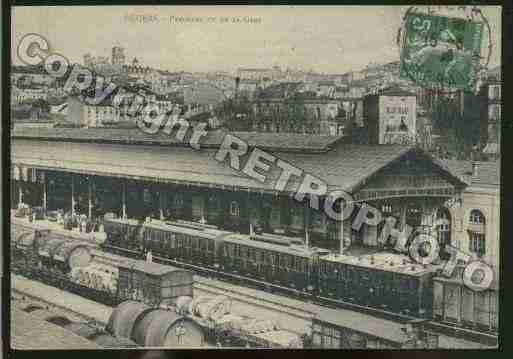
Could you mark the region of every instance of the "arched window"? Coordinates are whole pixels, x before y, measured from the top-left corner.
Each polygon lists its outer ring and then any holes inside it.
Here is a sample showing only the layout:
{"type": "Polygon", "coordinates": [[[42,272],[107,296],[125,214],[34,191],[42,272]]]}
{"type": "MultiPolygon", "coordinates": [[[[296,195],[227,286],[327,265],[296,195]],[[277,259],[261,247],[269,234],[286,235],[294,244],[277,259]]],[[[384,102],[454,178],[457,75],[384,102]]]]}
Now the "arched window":
{"type": "Polygon", "coordinates": [[[469,235],[469,251],[476,253],[480,257],[484,255],[486,251],[485,233],[485,229],[486,221],[485,217],[481,211],[475,209],[471,211],[469,218],[469,222],[470,226],[468,231],[469,235]]]}
{"type": "Polygon", "coordinates": [[[450,245],[451,241],[451,217],[448,208],[439,208],[436,214],[436,221],[437,239],[443,254],[442,253],[442,259],[447,259],[443,257],[448,253],[444,250],[446,245],[450,245]]]}
{"type": "Polygon", "coordinates": [[[234,201],[232,201],[230,205],[230,214],[233,216],[239,216],[240,212],[239,206],[238,202],[234,201]]]}
{"type": "Polygon", "coordinates": [[[481,211],[475,209],[471,211],[469,221],[472,224],[485,224],[485,218],[481,211]]]}

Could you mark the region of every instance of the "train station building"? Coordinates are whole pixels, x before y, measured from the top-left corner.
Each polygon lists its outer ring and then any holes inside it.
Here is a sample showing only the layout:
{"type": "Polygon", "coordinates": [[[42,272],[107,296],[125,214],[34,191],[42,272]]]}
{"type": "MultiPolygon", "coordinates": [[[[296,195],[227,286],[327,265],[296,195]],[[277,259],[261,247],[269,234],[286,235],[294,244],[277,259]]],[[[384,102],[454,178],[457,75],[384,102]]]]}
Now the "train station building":
{"type": "MultiPolygon", "coordinates": [[[[49,211],[61,210],[95,219],[112,212],[121,218],[134,219],[152,218],[203,222],[232,232],[249,233],[251,227],[256,231],[300,238],[308,245],[356,256],[382,251],[379,238],[383,225],[371,226],[364,223],[358,231],[351,226],[357,211],[341,224],[326,216],[324,212],[310,208],[307,201],[297,202],[292,198],[302,182],[293,176],[283,189],[277,190],[274,185],[280,176],[279,168],[271,168],[265,182],[261,182],[229,167],[229,161],[218,162],[215,158],[226,134],[221,131],[210,132],[200,140],[201,150],[192,149],[186,141],[161,133],[149,135],[137,130],[89,129],[24,129],[12,132],[11,204],[14,209],[23,203],[49,211]]],[[[328,185],[328,191],[342,190],[350,194],[356,204],[366,203],[381,211],[384,217],[396,217],[399,230],[407,224],[419,232],[428,233],[437,238],[440,244],[450,244],[484,261],[494,269],[496,276],[491,289],[475,297],[465,297],[462,283],[439,284],[439,304],[444,308],[454,307],[455,293],[459,293],[458,309],[453,313],[443,309],[439,314],[443,319],[460,323],[463,319],[462,309],[483,301],[484,309],[472,312],[470,323],[481,321],[488,330],[497,330],[499,244],[499,167],[498,163],[440,162],[416,147],[397,145],[356,145],[346,143],[343,137],[272,133],[247,133],[231,133],[254,148],[267,152],[289,164],[323,180],[328,185]]],[[[243,164],[249,159],[247,154],[239,158],[243,164]]]]}
{"type": "MultiPolygon", "coordinates": [[[[358,231],[351,228],[356,212],[340,226],[321,211],[309,208],[307,199],[301,203],[294,200],[293,196],[301,182],[293,176],[283,190],[276,190],[272,184],[280,177],[279,168],[270,169],[268,180],[262,183],[215,160],[214,156],[222,142],[222,132],[209,133],[201,144],[201,150],[195,150],[164,134],[153,136],[140,132],[120,131],[116,134],[103,134],[100,129],[35,131],[27,129],[13,134],[12,147],[12,204],[14,208],[21,201],[32,206],[42,206],[48,211],[60,209],[94,218],[112,212],[123,218],[146,218],[200,220],[234,232],[249,233],[251,223],[256,230],[304,238],[307,229],[310,245],[336,250],[340,249],[341,238],[344,247],[355,246],[377,247],[380,226],[363,225],[358,231]]],[[[356,203],[367,203],[382,211],[383,215],[397,218],[402,227],[405,223],[415,228],[435,233],[443,243],[458,243],[451,235],[452,224],[436,228],[436,218],[445,218],[451,221],[451,209],[445,206],[448,199],[461,197],[466,184],[440,163],[416,148],[396,145],[346,145],[341,137],[321,136],[313,140],[309,135],[237,133],[238,137],[253,147],[269,152],[278,158],[326,182],[329,191],[342,190],[350,194],[356,203]]]]}
{"type": "MultiPolygon", "coordinates": [[[[215,161],[214,156],[222,142],[223,132],[211,132],[202,140],[200,150],[191,149],[183,142],[164,134],[148,135],[137,130],[67,129],[37,130],[25,129],[12,134],[11,202],[14,209],[21,202],[50,211],[59,209],[96,218],[111,211],[122,218],[137,218],[180,219],[205,222],[233,232],[249,233],[251,223],[255,229],[265,232],[304,238],[307,230],[310,245],[339,251],[342,237],[343,247],[376,247],[381,226],[364,225],[357,231],[351,228],[356,212],[344,222],[342,235],[340,225],[320,210],[309,208],[307,199],[301,203],[294,200],[293,195],[300,184],[299,179],[292,177],[284,189],[280,191],[273,186],[280,174],[278,168],[272,168],[263,184],[226,164],[215,161]]],[[[366,203],[380,210],[384,217],[397,217],[400,229],[405,224],[436,236],[439,241],[474,252],[496,267],[498,263],[498,237],[492,233],[498,228],[498,194],[493,188],[498,186],[498,165],[482,165],[476,179],[496,176],[488,186],[488,206],[481,209],[482,186],[470,185],[473,169],[477,173],[480,169],[465,168],[457,163],[442,163],[416,148],[397,145],[346,145],[342,137],[278,134],[234,133],[242,140],[326,182],[329,191],[342,190],[350,194],[356,203],[366,203]],[[462,199],[477,208],[462,208],[462,199]],[[474,233],[466,237],[467,229],[474,233]]]]}

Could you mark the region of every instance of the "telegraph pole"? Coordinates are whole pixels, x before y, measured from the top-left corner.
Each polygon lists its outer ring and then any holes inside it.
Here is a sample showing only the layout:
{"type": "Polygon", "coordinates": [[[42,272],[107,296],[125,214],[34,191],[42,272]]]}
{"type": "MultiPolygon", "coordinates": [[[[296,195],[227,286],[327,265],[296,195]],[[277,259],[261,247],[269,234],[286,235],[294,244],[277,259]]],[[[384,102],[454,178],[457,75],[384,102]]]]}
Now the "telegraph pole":
{"type": "Polygon", "coordinates": [[[75,206],[74,189],[74,176],[75,175],[71,174],[71,215],[74,216],[75,214],[75,206]]]}
{"type": "Polygon", "coordinates": [[[341,201],[340,206],[340,249],[340,255],[343,255],[344,253],[344,222],[343,224],[344,217],[343,213],[344,209],[344,206],[341,201]]]}

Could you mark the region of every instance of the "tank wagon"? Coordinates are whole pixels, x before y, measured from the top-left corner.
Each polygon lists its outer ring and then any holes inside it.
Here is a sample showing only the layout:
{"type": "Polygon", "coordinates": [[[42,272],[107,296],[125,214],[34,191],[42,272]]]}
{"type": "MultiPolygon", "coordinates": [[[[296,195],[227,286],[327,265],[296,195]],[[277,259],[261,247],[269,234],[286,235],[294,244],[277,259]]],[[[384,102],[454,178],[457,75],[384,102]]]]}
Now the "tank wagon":
{"type": "Polygon", "coordinates": [[[109,320],[106,330],[115,337],[126,338],[135,342],[139,345],[145,347],[180,348],[197,348],[205,345],[205,336],[203,330],[194,320],[180,315],[173,311],[157,308],[153,308],[139,302],[133,301],[127,301],[122,303],[114,309],[109,320]]]}

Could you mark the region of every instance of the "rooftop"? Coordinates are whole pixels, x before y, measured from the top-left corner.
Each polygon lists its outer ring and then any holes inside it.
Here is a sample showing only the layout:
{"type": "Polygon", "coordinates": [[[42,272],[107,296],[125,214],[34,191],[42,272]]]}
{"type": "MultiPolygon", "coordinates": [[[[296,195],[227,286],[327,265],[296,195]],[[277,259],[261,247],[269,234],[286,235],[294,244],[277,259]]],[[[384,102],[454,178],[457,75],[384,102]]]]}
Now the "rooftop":
{"type": "Polygon", "coordinates": [[[170,273],[179,271],[180,272],[187,272],[187,270],[167,265],[163,265],[158,263],[152,262],[147,262],[144,260],[137,260],[96,249],[93,249],[91,252],[94,258],[94,261],[102,263],[116,263],[119,268],[135,269],[134,270],[157,276],[161,276],[170,273]]]}
{"type": "Polygon", "coordinates": [[[253,240],[247,235],[241,234],[231,234],[223,237],[223,242],[228,243],[245,245],[250,247],[273,251],[292,255],[297,256],[305,257],[309,257],[316,253],[316,248],[307,248],[303,246],[292,245],[288,246],[281,245],[253,240]]]}
{"type": "Polygon", "coordinates": [[[432,266],[425,268],[421,265],[411,260],[409,256],[405,255],[382,252],[370,254],[357,257],[353,255],[348,255],[330,254],[322,259],[324,259],[328,261],[341,263],[368,268],[411,275],[420,275],[431,272],[434,272],[435,268],[432,266]]]}
{"type": "Polygon", "coordinates": [[[403,330],[405,324],[388,320],[382,319],[372,316],[352,311],[340,309],[333,309],[325,307],[319,307],[315,320],[336,325],[336,326],[353,330],[363,334],[381,338],[396,343],[404,343],[409,339],[408,335],[403,330]]]}
{"type": "Polygon", "coordinates": [[[475,162],[477,166],[477,173],[473,174],[472,169],[472,161],[452,160],[441,160],[439,161],[453,174],[472,186],[490,186],[495,187],[500,186],[500,162],[491,161],[481,162],[475,162]]]}
{"type": "Polygon", "coordinates": [[[215,239],[224,234],[227,234],[228,232],[215,229],[211,228],[192,228],[188,226],[175,225],[162,221],[157,220],[153,220],[149,223],[145,223],[145,227],[147,228],[159,230],[173,231],[175,233],[181,233],[196,236],[209,237],[207,238],[215,239]]]}
{"type": "Polygon", "coordinates": [[[391,86],[380,91],[379,95],[392,96],[416,96],[416,94],[412,92],[406,90],[398,86],[391,86]]]}
{"type": "MultiPolygon", "coordinates": [[[[120,144],[67,141],[55,141],[15,138],[11,143],[12,161],[29,166],[55,168],[71,172],[130,178],[141,180],[152,180],[156,178],[173,183],[186,183],[203,186],[229,187],[260,191],[275,192],[275,186],[281,174],[281,169],[276,165],[272,165],[264,184],[231,167],[226,163],[220,163],[214,159],[217,150],[209,149],[196,150],[175,146],[157,146],[120,144]]],[[[328,190],[342,189],[351,193],[369,177],[393,161],[414,149],[398,145],[384,145],[380,146],[341,144],[337,144],[332,150],[322,153],[322,158],[319,152],[301,153],[288,151],[289,147],[282,147],[282,151],[271,151],[275,156],[325,181],[328,185],[328,190]]],[[[284,192],[294,192],[301,181],[301,177],[292,176],[284,192]]],[[[242,158],[242,163],[246,163],[249,153],[242,158]]],[[[281,137],[275,136],[276,142],[281,137]]]]}
{"type": "MultiPolygon", "coordinates": [[[[188,146],[189,136],[182,141],[178,140],[173,134],[169,135],[161,131],[156,134],[147,134],[139,129],[99,128],[60,128],[46,129],[22,128],[11,131],[11,138],[22,139],[35,139],[51,141],[62,141],[96,143],[136,144],[170,146],[188,146]]],[[[279,133],[239,132],[229,132],[233,135],[246,142],[249,146],[264,149],[286,151],[306,151],[319,152],[326,151],[339,140],[341,136],[314,136],[307,134],[279,133]]],[[[219,148],[227,132],[217,130],[208,132],[208,134],[200,139],[201,146],[207,148],[219,148]]]]}

